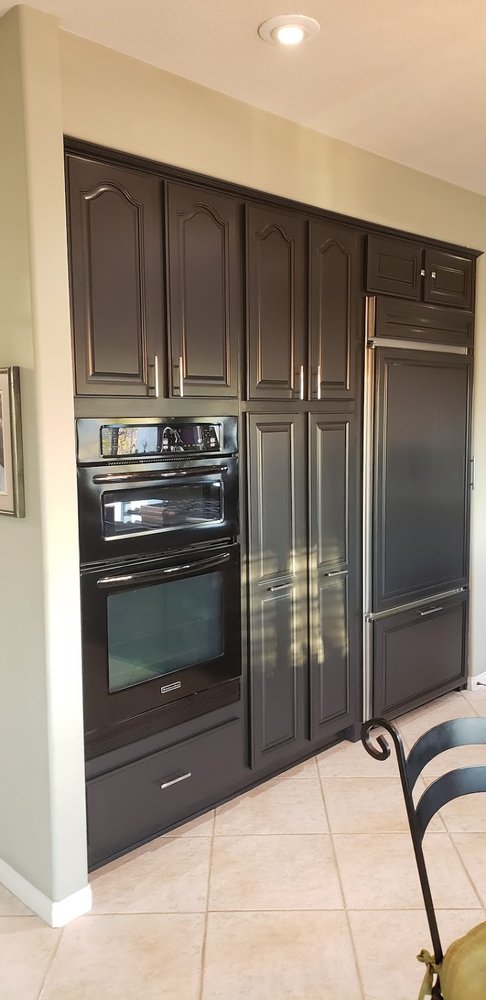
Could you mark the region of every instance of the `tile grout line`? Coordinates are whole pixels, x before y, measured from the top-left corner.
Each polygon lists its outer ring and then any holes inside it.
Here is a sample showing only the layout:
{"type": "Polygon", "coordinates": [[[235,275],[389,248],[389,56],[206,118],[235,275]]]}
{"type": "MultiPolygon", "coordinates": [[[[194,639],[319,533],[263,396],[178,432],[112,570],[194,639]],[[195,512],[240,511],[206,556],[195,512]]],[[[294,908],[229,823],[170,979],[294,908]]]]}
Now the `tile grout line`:
{"type": "Polygon", "coordinates": [[[48,964],[44,977],[43,977],[40,989],[37,995],[37,1000],[41,1000],[45,987],[48,976],[58,952],[64,933],[65,928],[63,927],[59,936],[59,939],[48,964]]]}
{"type": "Polygon", "coordinates": [[[342,898],[345,917],[352,952],[355,964],[357,979],[362,998],[364,1000],[366,995],[363,981],[355,942],[345,896],[335,845],[325,798],[324,790],[319,769],[317,766],[319,777],[319,783],[325,816],[329,831],[330,841],[336,872],[342,898]]]}
{"type": "Polygon", "coordinates": [[[448,831],[450,840],[454,851],[458,858],[461,866],[465,873],[466,877],[474,892],[476,897],[479,901],[481,909],[486,909],[486,898],[484,903],[475,884],[475,883],[470,874],[460,852],[455,843],[452,834],[448,831]]]}
{"type": "Polygon", "coordinates": [[[203,938],[201,951],[200,972],[200,977],[199,1000],[203,1000],[206,951],[209,915],[209,903],[211,879],[212,865],[214,847],[216,823],[216,807],[213,812],[213,826],[209,854],[208,876],[207,883],[206,905],[203,938]]]}

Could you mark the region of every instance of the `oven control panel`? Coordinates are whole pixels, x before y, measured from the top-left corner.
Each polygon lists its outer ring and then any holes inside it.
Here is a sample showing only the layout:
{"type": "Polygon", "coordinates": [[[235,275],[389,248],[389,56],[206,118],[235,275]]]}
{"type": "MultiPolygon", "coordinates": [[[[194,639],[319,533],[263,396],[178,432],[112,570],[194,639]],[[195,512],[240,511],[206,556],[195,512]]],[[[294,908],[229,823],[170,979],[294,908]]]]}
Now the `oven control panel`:
{"type": "Polygon", "coordinates": [[[110,462],[155,461],[164,457],[218,455],[237,454],[237,419],[234,415],[219,418],[197,418],[185,417],[118,419],[101,419],[79,418],[77,424],[78,463],[83,465],[110,462]]]}

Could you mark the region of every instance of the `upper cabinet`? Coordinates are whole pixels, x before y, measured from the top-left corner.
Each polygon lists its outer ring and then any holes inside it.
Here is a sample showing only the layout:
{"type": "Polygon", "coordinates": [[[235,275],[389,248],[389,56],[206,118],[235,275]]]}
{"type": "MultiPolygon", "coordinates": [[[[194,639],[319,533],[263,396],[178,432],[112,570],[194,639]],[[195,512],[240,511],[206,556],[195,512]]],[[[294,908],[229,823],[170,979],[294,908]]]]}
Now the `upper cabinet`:
{"type": "Polygon", "coordinates": [[[306,272],[306,240],[307,222],[305,216],[279,211],[271,206],[265,207],[251,205],[247,207],[246,228],[247,250],[247,393],[248,399],[304,399],[305,385],[307,310],[306,272]]]}
{"type": "Polygon", "coordinates": [[[320,400],[345,399],[354,396],[355,363],[362,301],[360,284],[362,236],[357,232],[334,224],[311,221],[309,239],[310,313],[309,317],[310,339],[310,362],[308,378],[308,398],[320,400]]]}
{"type": "Polygon", "coordinates": [[[155,177],[73,156],[67,156],[68,213],[71,278],[71,292],[76,394],[83,395],[157,396],[159,392],[163,357],[162,247],[160,181],[155,177]]]}
{"type": "Polygon", "coordinates": [[[474,263],[472,259],[452,252],[426,248],[414,242],[392,238],[386,238],[368,235],[367,286],[368,291],[447,305],[469,310],[473,308],[472,293],[474,281],[474,263]]]}
{"type": "Polygon", "coordinates": [[[241,261],[240,202],[235,198],[181,183],[167,183],[167,265],[169,394],[178,397],[238,397],[238,358],[241,317],[241,261]]]}

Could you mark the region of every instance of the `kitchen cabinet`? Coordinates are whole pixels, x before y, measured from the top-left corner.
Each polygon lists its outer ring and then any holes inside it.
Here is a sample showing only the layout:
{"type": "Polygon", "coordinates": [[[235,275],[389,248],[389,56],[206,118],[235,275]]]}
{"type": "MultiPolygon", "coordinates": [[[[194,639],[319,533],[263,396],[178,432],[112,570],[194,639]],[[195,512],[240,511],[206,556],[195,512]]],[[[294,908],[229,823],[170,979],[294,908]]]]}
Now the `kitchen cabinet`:
{"type": "Polygon", "coordinates": [[[307,326],[306,249],[307,221],[304,215],[287,213],[274,208],[249,204],[246,213],[247,275],[247,398],[252,399],[304,399],[305,381],[307,326]]]}
{"type": "Polygon", "coordinates": [[[373,235],[369,235],[367,261],[367,291],[376,292],[471,310],[473,305],[472,294],[474,279],[474,261],[469,257],[437,248],[423,247],[415,242],[373,235]]]}
{"type": "Polygon", "coordinates": [[[238,357],[241,321],[241,257],[242,237],[240,220],[241,204],[237,198],[181,183],[167,183],[167,263],[169,388],[172,396],[203,397],[238,397],[238,357]]]}
{"type": "Polygon", "coordinates": [[[158,396],[162,377],[164,342],[162,244],[160,186],[159,179],[124,167],[117,167],[75,156],[67,156],[67,175],[72,320],[74,347],[75,385],[77,395],[106,396],[158,396]]]}
{"type": "Polygon", "coordinates": [[[277,762],[292,744],[295,754],[312,740],[323,740],[351,725],[356,707],[357,656],[356,557],[356,515],[355,428],[353,414],[288,415],[274,414],[248,415],[249,455],[249,542],[250,642],[253,748],[253,763],[260,767],[273,758],[277,762]],[[310,525],[306,508],[306,496],[310,496],[310,525]]]}
{"type": "Polygon", "coordinates": [[[306,492],[303,468],[305,440],[303,415],[273,414],[248,416],[249,458],[249,548],[248,557],[251,681],[252,761],[257,766],[276,760],[290,749],[297,755],[305,740],[306,701],[307,583],[306,492]]]}
{"type": "Polygon", "coordinates": [[[311,739],[323,738],[352,724],[356,707],[356,681],[359,644],[358,629],[359,625],[356,589],[357,583],[356,464],[357,462],[354,414],[309,414],[309,500],[310,522],[308,558],[309,562],[309,590],[310,644],[309,648],[311,705],[311,739]]]}
{"type": "Polygon", "coordinates": [[[310,360],[307,397],[318,400],[353,399],[355,392],[355,370],[362,311],[361,282],[362,237],[359,231],[342,227],[332,223],[311,221],[309,232],[309,263],[310,313],[309,318],[310,360]]]}
{"type": "Polygon", "coordinates": [[[374,336],[378,338],[384,338],[433,344],[455,345],[472,349],[473,343],[474,317],[471,312],[427,303],[404,300],[381,295],[376,297],[374,336]]]}
{"type": "Polygon", "coordinates": [[[465,682],[466,668],[467,592],[463,592],[451,597],[435,599],[432,603],[389,615],[373,622],[373,640],[375,664],[373,683],[373,715],[392,717],[433,697],[459,686],[465,682]]]}

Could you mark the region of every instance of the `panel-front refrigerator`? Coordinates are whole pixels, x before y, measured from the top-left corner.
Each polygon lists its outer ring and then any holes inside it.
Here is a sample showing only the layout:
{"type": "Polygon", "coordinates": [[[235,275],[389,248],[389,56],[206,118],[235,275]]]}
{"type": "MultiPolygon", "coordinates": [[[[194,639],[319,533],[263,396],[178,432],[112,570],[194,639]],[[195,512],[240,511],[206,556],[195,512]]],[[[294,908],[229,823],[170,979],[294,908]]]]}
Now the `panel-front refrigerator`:
{"type": "Polygon", "coordinates": [[[381,339],[374,336],[372,300],[368,315],[365,378],[364,519],[364,590],[365,716],[396,716],[464,683],[466,671],[469,551],[468,547],[470,467],[470,417],[471,361],[464,347],[442,347],[381,339]]]}

